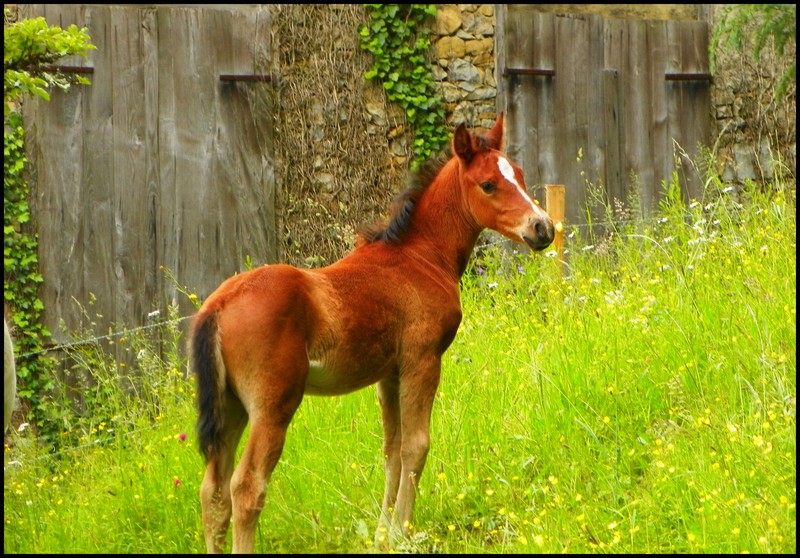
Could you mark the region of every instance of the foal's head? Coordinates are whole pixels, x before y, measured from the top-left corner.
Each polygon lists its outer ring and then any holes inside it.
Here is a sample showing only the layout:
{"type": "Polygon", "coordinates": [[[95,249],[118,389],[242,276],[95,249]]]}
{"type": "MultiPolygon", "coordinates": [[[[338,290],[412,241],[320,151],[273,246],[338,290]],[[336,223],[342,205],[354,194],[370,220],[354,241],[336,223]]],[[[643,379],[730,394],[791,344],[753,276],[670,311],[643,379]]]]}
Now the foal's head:
{"type": "Polygon", "coordinates": [[[481,227],[493,229],[510,239],[525,244],[534,250],[542,250],[551,244],[554,238],[554,225],[547,213],[528,195],[521,169],[500,152],[503,133],[504,119],[501,114],[497,121],[485,136],[471,135],[463,124],[457,127],[453,140],[453,151],[460,161],[460,182],[463,196],[474,219],[481,227]]]}

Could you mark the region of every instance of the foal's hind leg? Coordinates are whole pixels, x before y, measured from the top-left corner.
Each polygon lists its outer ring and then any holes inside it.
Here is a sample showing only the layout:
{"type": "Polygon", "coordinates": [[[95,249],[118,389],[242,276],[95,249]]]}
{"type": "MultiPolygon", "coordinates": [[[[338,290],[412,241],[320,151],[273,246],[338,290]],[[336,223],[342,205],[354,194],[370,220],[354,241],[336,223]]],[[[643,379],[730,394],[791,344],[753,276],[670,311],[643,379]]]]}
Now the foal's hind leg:
{"type": "Polygon", "coordinates": [[[231,480],[234,531],[233,536],[233,553],[253,553],[255,533],[259,517],[265,501],[267,484],[282,452],[287,429],[294,413],[302,400],[305,382],[305,376],[294,378],[289,386],[286,378],[292,378],[292,374],[282,375],[271,375],[262,385],[274,391],[257,399],[257,405],[249,405],[250,409],[251,430],[244,452],[231,480]]]}
{"type": "Polygon", "coordinates": [[[247,417],[238,399],[228,393],[224,405],[226,411],[223,423],[225,429],[222,450],[209,457],[201,487],[201,495],[202,519],[208,553],[220,553],[224,550],[226,536],[231,516],[231,499],[230,480],[233,473],[236,449],[247,421],[247,417]]]}

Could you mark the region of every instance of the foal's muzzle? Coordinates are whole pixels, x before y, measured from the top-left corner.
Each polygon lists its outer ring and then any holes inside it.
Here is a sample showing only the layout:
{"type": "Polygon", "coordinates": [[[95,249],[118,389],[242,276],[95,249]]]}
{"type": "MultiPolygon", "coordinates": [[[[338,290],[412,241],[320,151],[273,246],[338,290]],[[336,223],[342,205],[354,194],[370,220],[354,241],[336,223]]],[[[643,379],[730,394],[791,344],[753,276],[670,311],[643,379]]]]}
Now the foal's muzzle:
{"type": "Polygon", "coordinates": [[[554,224],[548,216],[547,218],[539,218],[533,221],[526,234],[523,234],[522,237],[526,244],[532,249],[538,251],[545,249],[553,242],[555,234],[554,224]]]}

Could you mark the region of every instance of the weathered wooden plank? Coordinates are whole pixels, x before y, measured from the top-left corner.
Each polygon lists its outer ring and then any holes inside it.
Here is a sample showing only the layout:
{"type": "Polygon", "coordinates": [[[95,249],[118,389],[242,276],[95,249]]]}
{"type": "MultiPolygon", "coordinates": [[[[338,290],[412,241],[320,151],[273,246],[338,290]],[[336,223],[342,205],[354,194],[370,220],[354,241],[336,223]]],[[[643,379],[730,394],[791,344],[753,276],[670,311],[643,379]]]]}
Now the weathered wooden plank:
{"type": "MultiPolygon", "coordinates": [[[[551,77],[529,78],[530,87],[535,97],[535,102],[531,102],[530,98],[521,101],[535,111],[536,137],[534,149],[527,152],[524,159],[527,168],[534,169],[532,192],[539,197],[544,197],[543,189],[548,184],[561,183],[564,179],[557,179],[555,152],[558,148],[556,134],[556,91],[558,75],[551,77]]],[[[537,14],[533,16],[534,30],[536,40],[531,63],[532,67],[557,70],[556,55],[556,29],[555,18],[548,14],[537,14]]]]}
{"type": "Polygon", "coordinates": [[[669,114],[666,98],[666,92],[664,76],[667,67],[668,51],[665,21],[660,21],[648,22],[648,42],[650,46],[648,59],[650,63],[648,79],[649,103],[651,110],[651,120],[649,124],[652,144],[652,159],[651,164],[653,171],[653,183],[643,183],[642,187],[650,193],[648,201],[649,207],[656,208],[664,193],[663,183],[670,180],[671,170],[673,168],[671,144],[668,132],[668,120],[669,114]]]}
{"type": "Polygon", "coordinates": [[[109,11],[113,45],[111,51],[112,55],[110,79],[112,106],[112,138],[113,145],[111,179],[106,182],[112,202],[113,227],[104,241],[110,242],[112,249],[110,266],[113,270],[113,284],[107,285],[106,290],[114,296],[113,320],[120,323],[143,323],[148,312],[158,308],[155,286],[155,253],[152,245],[153,235],[148,208],[147,171],[146,167],[147,153],[144,84],[144,43],[141,39],[141,20],[138,12],[111,6],[109,11]]]}
{"type": "Polygon", "coordinates": [[[625,50],[622,54],[620,75],[622,79],[623,103],[621,109],[626,112],[625,127],[625,172],[628,179],[628,189],[637,188],[640,193],[643,212],[654,210],[655,194],[653,187],[655,179],[655,171],[653,167],[654,153],[653,137],[651,133],[652,113],[652,91],[651,87],[652,65],[648,56],[641,54],[649,52],[650,46],[648,29],[651,23],[643,21],[628,22],[626,35],[628,39],[625,50]]]}
{"type": "MultiPolygon", "coordinates": [[[[604,94],[605,76],[603,71],[605,66],[604,49],[596,47],[603,44],[605,23],[602,17],[594,15],[588,17],[588,30],[586,42],[586,67],[583,73],[586,101],[586,144],[584,148],[585,172],[584,178],[594,184],[605,189],[608,194],[609,185],[604,171],[606,167],[605,124],[603,117],[605,105],[604,94]]],[[[581,202],[585,203],[585,194],[581,202]]]]}
{"type": "MultiPolygon", "coordinates": [[[[520,164],[526,173],[526,166],[522,158],[522,152],[526,151],[526,142],[535,141],[535,136],[527,136],[525,123],[530,123],[531,119],[527,112],[524,100],[531,97],[523,89],[527,85],[524,77],[517,75],[508,75],[504,73],[505,69],[511,67],[525,67],[531,63],[532,45],[522,45],[518,47],[507,49],[503,48],[497,55],[505,57],[498,60],[497,65],[499,72],[498,79],[503,81],[506,86],[502,88],[502,104],[499,109],[505,113],[506,125],[506,139],[509,156],[520,164]],[[520,125],[509,125],[511,123],[520,125]]],[[[533,36],[532,29],[533,23],[531,19],[512,18],[502,20],[504,26],[502,34],[510,37],[509,41],[515,41],[517,36],[522,35],[529,37],[533,36]]],[[[498,25],[502,21],[498,17],[498,25]]]]}
{"type": "Polygon", "coordinates": [[[75,185],[83,191],[82,220],[84,251],[81,271],[84,277],[84,287],[78,300],[85,305],[91,296],[95,296],[95,310],[103,318],[97,320],[101,333],[113,327],[115,320],[114,298],[116,289],[116,274],[113,250],[113,237],[115,233],[114,210],[114,168],[113,101],[115,93],[112,80],[114,63],[113,50],[103,46],[114,44],[115,31],[110,20],[109,7],[90,9],[92,22],[90,30],[92,39],[99,47],[92,53],[97,70],[93,76],[91,88],[85,92],[85,115],[82,122],[77,122],[76,126],[84,125],[83,150],[81,157],[84,162],[84,171],[80,183],[75,185]]]}
{"type": "MultiPolygon", "coordinates": [[[[234,184],[237,188],[237,199],[241,221],[241,238],[237,242],[242,248],[238,256],[240,263],[249,256],[256,265],[277,260],[277,241],[275,233],[274,189],[274,168],[272,164],[272,127],[268,124],[273,115],[269,105],[273,84],[262,82],[246,82],[237,84],[234,88],[224,87],[218,89],[225,122],[237,124],[225,128],[230,140],[227,144],[227,152],[221,155],[222,160],[240,162],[235,167],[237,174],[234,184]]],[[[228,28],[232,31],[232,61],[235,71],[240,74],[260,74],[269,70],[268,10],[232,11],[232,21],[228,28]]]]}
{"type": "MultiPolygon", "coordinates": [[[[103,89],[106,76],[100,73],[92,76],[93,85],[88,87],[73,87],[69,93],[53,91],[50,103],[34,102],[26,104],[26,120],[33,133],[29,138],[28,147],[34,150],[31,161],[35,168],[32,186],[39,192],[37,213],[40,233],[40,263],[45,282],[42,293],[45,310],[45,324],[59,341],[65,341],[59,326],[61,320],[71,330],[87,326],[75,301],[87,308],[87,312],[104,312],[106,300],[101,285],[108,284],[109,266],[105,253],[91,254],[91,249],[97,242],[88,223],[108,221],[108,199],[102,196],[93,197],[86,184],[91,177],[104,175],[97,164],[91,165],[85,155],[111,145],[108,135],[108,118],[104,119],[103,107],[91,102],[93,87],[103,89]],[[101,113],[96,129],[83,130],[84,119],[95,113],[101,113]],[[88,308],[89,292],[100,295],[101,302],[94,308],[88,308]]],[[[106,9],[89,10],[79,5],[33,5],[31,14],[44,16],[49,23],[66,27],[72,23],[84,27],[90,19],[97,29],[91,36],[102,38],[106,9]]],[[[93,50],[90,56],[93,64],[107,54],[93,50]]],[[[99,99],[109,99],[105,94],[99,99]]]]}
{"type": "Polygon", "coordinates": [[[619,110],[620,102],[620,91],[619,74],[617,70],[604,69],[602,90],[603,100],[602,115],[603,131],[601,148],[604,153],[603,178],[605,182],[605,191],[611,200],[617,199],[626,201],[626,193],[622,154],[625,140],[624,135],[624,113],[619,110]]]}
{"type": "MultiPolygon", "coordinates": [[[[523,159],[526,168],[531,175],[526,175],[530,191],[538,198],[543,198],[546,184],[560,182],[550,177],[556,177],[556,161],[554,155],[556,147],[556,123],[555,119],[556,107],[555,93],[558,75],[551,77],[527,77],[526,86],[530,93],[520,102],[532,112],[532,121],[533,129],[526,128],[526,139],[530,137],[534,138],[523,159]]],[[[556,33],[555,20],[550,14],[536,14],[533,18],[533,27],[532,31],[535,41],[530,61],[531,67],[556,70],[556,33]]]]}
{"type": "MultiPolygon", "coordinates": [[[[532,195],[541,197],[544,183],[541,179],[541,161],[547,162],[551,153],[549,145],[552,134],[552,102],[553,78],[547,75],[508,75],[503,78],[508,86],[508,103],[506,109],[508,142],[507,153],[522,167],[528,188],[532,195]]],[[[554,31],[552,17],[542,14],[536,14],[528,18],[513,18],[507,21],[507,33],[516,47],[508,50],[509,54],[504,67],[522,69],[554,69],[554,31]]]]}
{"type": "Polygon", "coordinates": [[[147,234],[149,243],[148,280],[152,282],[154,292],[144,308],[162,311],[168,302],[175,298],[175,293],[168,289],[174,289],[174,285],[168,285],[160,266],[165,264],[164,256],[159,240],[166,232],[159,228],[159,210],[165,198],[160,182],[159,129],[160,124],[158,89],[159,76],[158,71],[158,28],[157,11],[155,7],[142,7],[137,15],[140,28],[143,83],[142,90],[143,103],[145,108],[143,116],[144,136],[144,179],[146,194],[146,201],[143,209],[147,216],[147,234]]]}
{"type": "Polygon", "coordinates": [[[585,186],[581,170],[586,167],[582,156],[587,146],[588,136],[587,130],[588,118],[586,100],[588,93],[585,89],[586,83],[583,74],[588,56],[588,23],[587,16],[555,17],[556,35],[556,48],[554,100],[555,131],[554,139],[550,148],[553,152],[554,168],[548,170],[548,174],[543,177],[547,183],[564,184],[568,218],[571,222],[582,208],[585,197],[585,186]],[[571,48],[558,48],[564,44],[570,44],[571,48]]]}
{"type": "MultiPolygon", "coordinates": [[[[567,205],[574,209],[569,218],[582,221],[585,219],[584,209],[587,205],[588,188],[605,188],[605,177],[603,173],[605,156],[602,139],[604,128],[603,122],[600,117],[603,113],[603,83],[604,51],[595,46],[602,44],[604,23],[601,17],[594,15],[584,15],[573,24],[571,48],[572,83],[569,87],[574,92],[573,111],[574,122],[573,126],[576,150],[572,157],[571,163],[574,171],[566,196],[567,205]]],[[[596,208],[592,219],[597,220],[603,217],[601,209],[596,208]]]]}
{"type": "Polygon", "coordinates": [[[621,72],[621,61],[628,44],[625,20],[611,19],[604,21],[604,37],[603,44],[604,60],[603,64],[604,82],[603,86],[604,104],[603,110],[604,130],[604,149],[606,153],[604,172],[607,193],[611,199],[625,200],[628,192],[624,153],[626,141],[625,132],[627,128],[626,122],[629,115],[623,109],[623,96],[621,72]]]}
{"type": "MultiPolygon", "coordinates": [[[[683,192],[686,198],[700,198],[702,194],[703,179],[698,170],[698,166],[702,168],[701,154],[698,145],[707,145],[711,130],[711,112],[710,83],[707,79],[668,81],[665,84],[665,94],[670,116],[668,127],[670,142],[675,141],[676,151],[674,159],[678,161],[677,169],[683,192]]],[[[708,26],[706,22],[685,22],[681,25],[677,25],[673,22],[666,22],[666,31],[670,56],[667,72],[701,76],[709,72],[708,61],[708,26]]],[[[672,168],[676,167],[674,161],[672,168]]]]}
{"type": "Polygon", "coordinates": [[[64,339],[57,326],[60,318],[67,318],[67,324],[75,326],[79,320],[75,311],[65,313],[62,308],[72,307],[71,296],[83,285],[83,277],[74,264],[82,259],[83,247],[80,225],[81,190],[74,185],[79,184],[82,171],[82,161],[80,157],[82,142],[81,135],[68,124],[81,116],[81,94],[63,95],[59,92],[52,92],[50,104],[57,110],[46,112],[41,110],[42,102],[30,102],[25,105],[27,135],[26,146],[29,161],[32,217],[39,234],[39,265],[42,275],[53,279],[44,283],[40,290],[40,296],[45,307],[46,325],[58,341],[64,339]],[[52,153],[52,146],[63,141],[66,145],[62,159],[69,164],[49,164],[46,154],[52,153]]]}
{"type": "Polygon", "coordinates": [[[219,164],[216,145],[219,140],[218,109],[215,90],[220,85],[214,64],[215,54],[203,45],[213,45],[224,38],[219,29],[209,29],[205,18],[198,11],[177,8],[165,12],[165,19],[169,18],[174,40],[160,41],[161,50],[169,49],[183,70],[175,76],[172,94],[176,99],[175,125],[180,132],[177,137],[178,143],[174,155],[176,176],[174,185],[178,199],[176,231],[179,235],[176,275],[181,281],[204,297],[213,290],[209,283],[232,274],[241,269],[241,264],[231,260],[228,250],[233,248],[225,230],[236,219],[229,184],[218,180],[219,164]],[[190,103],[191,111],[185,111],[180,105],[183,101],[190,103]],[[185,99],[186,92],[197,92],[185,99]]]}

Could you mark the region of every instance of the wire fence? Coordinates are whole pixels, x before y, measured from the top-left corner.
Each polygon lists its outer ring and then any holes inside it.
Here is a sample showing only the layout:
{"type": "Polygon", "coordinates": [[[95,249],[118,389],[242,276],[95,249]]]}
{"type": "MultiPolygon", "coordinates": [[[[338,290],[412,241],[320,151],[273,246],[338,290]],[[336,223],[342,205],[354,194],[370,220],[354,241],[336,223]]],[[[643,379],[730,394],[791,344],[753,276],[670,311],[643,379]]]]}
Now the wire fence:
{"type": "MultiPolygon", "coordinates": [[[[67,454],[84,450],[112,441],[114,437],[98,438],[86,444],[68,447],[62,447],[57,450],[31,458],[30,461],[36,462],[39,461],[51,461],[56,457],[60,457],[67,454]]],[[[137,436],[145,431],[159,428],[160,424],[153,424],[146,427],[131,429],[121,434],[121,436],[126,437],[137,436]]],[[[4,471],[13,467],[21,467],[25,465],[19,460],[12,460],[5,464],[4,471]]],[[[28,423],[24,423],[17,428],[17,432],[21,432],[28,428],[28,423]]]]}
{"type": "Polygon", "coordinates": [[[147,325],[110,333],[105,335],[93,337],[68,343],[54,345],[40,350],[16,356],[19,358],[25,358],[68,349],[81,346],[94,344],[100,341],[128,336],[134,333],[138,332],[162,327],[168,325],[180,323],[193,317],[190,315],[152,324],[147,325]]]}

